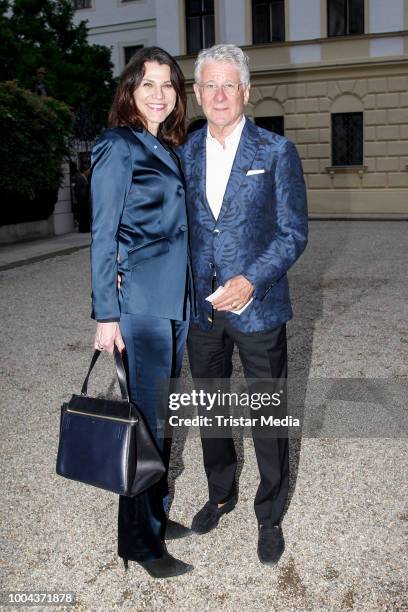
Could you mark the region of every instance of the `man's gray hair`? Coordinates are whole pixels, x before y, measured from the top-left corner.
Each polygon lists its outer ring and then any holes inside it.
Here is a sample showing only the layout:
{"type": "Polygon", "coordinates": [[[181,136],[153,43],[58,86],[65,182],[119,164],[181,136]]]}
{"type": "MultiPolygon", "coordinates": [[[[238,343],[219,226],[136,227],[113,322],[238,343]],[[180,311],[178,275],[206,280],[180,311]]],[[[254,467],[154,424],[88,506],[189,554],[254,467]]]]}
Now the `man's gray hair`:
{"type": "Polygon", "coordinates": [[[236,66],[240,71],[242,84],[246,87],[248,86],[250,81],[249,62],[249,57],[243,52],[241,48],[233,44],[218,44],[206,49],[201,50],[198,55],[195,63],[194,74],[195,82],[200,84],[200,75],[203,64],[207,62],[228,62],[236,66]]]}

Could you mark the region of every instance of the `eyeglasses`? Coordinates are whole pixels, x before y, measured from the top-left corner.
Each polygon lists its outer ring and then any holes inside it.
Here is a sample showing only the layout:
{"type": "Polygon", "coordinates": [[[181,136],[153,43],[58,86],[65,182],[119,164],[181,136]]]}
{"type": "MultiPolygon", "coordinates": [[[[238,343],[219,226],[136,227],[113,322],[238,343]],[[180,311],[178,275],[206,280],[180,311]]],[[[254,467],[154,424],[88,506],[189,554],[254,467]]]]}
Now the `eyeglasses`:
{"type": "Polygon", "coordinates": [[[228,81],[220,85],[212,81],[210,81],[203,83],[199,84],[199,86],[205,93],[209,95],[213,95],[217,93],[221,89],[226,96],[231,97],[236,95],[242,83],[233,81],[228,81]]]}

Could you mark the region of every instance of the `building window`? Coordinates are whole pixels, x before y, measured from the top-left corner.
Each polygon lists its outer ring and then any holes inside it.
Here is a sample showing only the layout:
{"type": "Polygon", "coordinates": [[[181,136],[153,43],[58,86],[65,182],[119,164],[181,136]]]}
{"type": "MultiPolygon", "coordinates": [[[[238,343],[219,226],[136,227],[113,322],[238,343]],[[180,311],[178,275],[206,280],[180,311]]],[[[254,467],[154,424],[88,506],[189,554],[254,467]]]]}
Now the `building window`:
{"type": "Polygon", "coordinates": [[[285,7],[284,0],[252,0],[253,43],[254,44],[266,43],[285,40],[285,7]]]}
{"type": "Polygon", "coordinates": [[[77,10],[84,9],[88,9],[92,8],[92,0],[74,0],[74,9],[77,10]]]}
{"type": "Polygon", "coordinates": [[[328,18],[328,36],[330,37],[364,33],[364,0],[328,0],[327,12],[328,18]]]}
{"type": "Polygon", "coordinates": [[[258,126],[280,135],[283,136],[284,134],[284,116],[269,116],[265,117],[255,117],[255,124],[258,126]]]}
{"type": "Polygon", "coordinates": [[[143,45],[134,45],[132,46],[127,46],[123,48],[124,54],[124,62],[125,66],[126,66],[132,57],[139,49],[143,48],[143,45]]]}
{"type": "Polygon", "coordinates": [[[332,113],[331,117],[332,125],[332,166],[350,166],[363,164],[363,112],[352,112],[350,113],[332,113]]]}
{"type": "Polygon", "coordinates": [[[214,28],[214,0],[186,0],[185,4],[186,10],[186,24],[187,46],[187,53],[192,54],[198,53],[201,49],[213,46],[215,41],[214,28]]]}

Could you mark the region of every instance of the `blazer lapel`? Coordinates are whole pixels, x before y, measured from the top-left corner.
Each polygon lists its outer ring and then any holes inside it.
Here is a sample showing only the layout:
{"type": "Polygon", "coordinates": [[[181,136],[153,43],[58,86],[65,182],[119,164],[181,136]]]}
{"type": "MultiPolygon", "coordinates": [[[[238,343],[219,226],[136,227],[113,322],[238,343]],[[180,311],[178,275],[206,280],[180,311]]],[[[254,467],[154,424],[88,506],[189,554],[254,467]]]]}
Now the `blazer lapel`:
{"type": "Polygon", "coordinates": [[[194,154],[194,158],[192,174],[193,180],[197,187],[197,197],[206,209],[211,218],[215,221],[214,216],[208,202],[206,194],[206,146],[207,122],[201,129],[194,154]]]}
{"type": "Polygon", "coordinates": [[[259,145],[259,135],[256,127],[247,117],[242,133],[227,185],[224,195],[223,201],[218,219],[219,222],[225,214],[234,197],[251,166],[259,145]]]}
{"type": "Polygon", "coordinates": [[[131,128],[132,133],[156,156],[176,174],[180,178],[180,170],[178,166],[170,153],[161,145],[159,141],[146,130],[139,130],[131,128]]]}

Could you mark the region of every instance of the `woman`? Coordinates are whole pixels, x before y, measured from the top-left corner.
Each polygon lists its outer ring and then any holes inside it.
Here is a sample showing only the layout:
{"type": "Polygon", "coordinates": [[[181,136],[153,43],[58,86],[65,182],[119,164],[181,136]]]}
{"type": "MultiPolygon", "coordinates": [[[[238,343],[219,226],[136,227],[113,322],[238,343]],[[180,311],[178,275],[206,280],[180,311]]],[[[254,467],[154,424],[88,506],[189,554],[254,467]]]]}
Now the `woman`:
{"type": "MultiPolygon", "coordinates": [[[[182,73],[173,58],[161,48],[149,47],[137,52],[122,73],[109,117],[111,128],[105,131],[93,149],[91,190],[93,212],[91,257],[93,318],[97,320],[95,348],[113,353],[115,343],[119,350],[125,349],[130,396],[143,413],[168,466],[170,450],[168,440],[164,440],[163,427],[167,410],[167,401],[157,383],[179,375],[188,327],[189,312],[188,291],[189,279],[187,222],[183,181],[177,158],[169,147],[181,143],[185,135],[184,125],[186,98],[182,73]]],[[[138,562],[154,577],[166,577],[182,574],[194,568],[171,556],[165,548],[164,539],[166,525],[167,481],[167,477],[135,498],[120,496],[118,520],[118,554],[123,558],[126,570],[129,559],[138,562]]]]}

